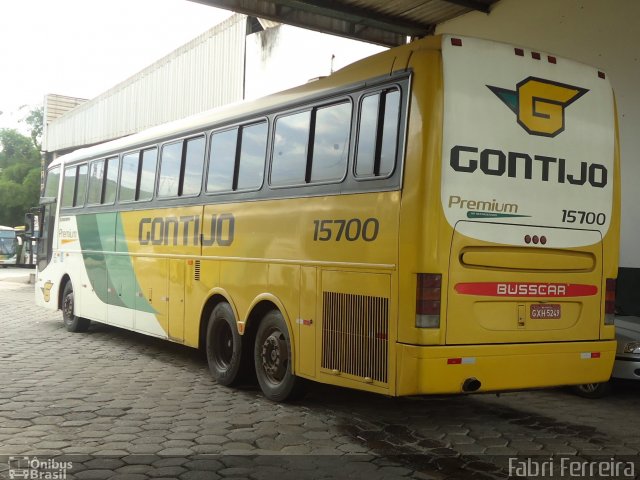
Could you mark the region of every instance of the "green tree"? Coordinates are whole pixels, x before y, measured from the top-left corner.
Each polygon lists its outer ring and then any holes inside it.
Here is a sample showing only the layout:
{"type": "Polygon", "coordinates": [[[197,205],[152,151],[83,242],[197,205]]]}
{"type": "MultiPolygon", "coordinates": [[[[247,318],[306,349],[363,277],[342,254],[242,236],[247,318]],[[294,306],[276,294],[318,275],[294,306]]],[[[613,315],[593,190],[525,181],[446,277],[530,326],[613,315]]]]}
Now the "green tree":
{"type": "Polygon", "coordinates": [[[37,205],[40,187],[40,153],[33,139],[23,135],[12,129],[0,129],[0,225],[15,226],[23,223],[25,213],[33,206],[37,205]]]}
{"type": "Polygon", "coordinates": [[[41,149],[41,141],[43,130],[44,107],[41,106],[30,111],[29,115],[23,120],[29,125],[31,138],[34,144],[38,151],[42,150],[41,149]]]}
{"type": "Polygon", "coordinates": [[[4,169],[15,164],[24,164],[32,166],[40,166],[40,154],[33,142],[30,138],[25,136],[13,129],[0,129],[0,169],[4,169]]]}

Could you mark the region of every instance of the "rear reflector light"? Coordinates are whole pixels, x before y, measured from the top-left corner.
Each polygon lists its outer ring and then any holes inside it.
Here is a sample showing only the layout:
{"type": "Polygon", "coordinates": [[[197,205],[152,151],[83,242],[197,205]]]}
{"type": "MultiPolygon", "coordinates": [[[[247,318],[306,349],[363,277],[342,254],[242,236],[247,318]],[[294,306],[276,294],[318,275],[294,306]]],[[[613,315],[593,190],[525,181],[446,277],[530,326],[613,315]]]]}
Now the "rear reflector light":
{"type": "Polygon", "coordinates": [[[419,273],[417,277],[416,302],[416,328],[439,328],[440,324],[441,291],[442,279],[442,274],[431,274],[419,273]]]}
{"type": "Polygon", "coordinates": [[[552,56],[548,56],[547,58],[549,63],[556,64],[557,62],[557,61],[556,57],[552,56]]]}
{"type": "Polygon", "coordinates": [[[581,352],[580,355],[581,359],[596,359],[601,358],[601,352],[581,352]]]}
{"type": "Polygon", "coordinates": [[[451,44],[454,46],[462,46],[462,39],[458,38],[451,38],[451,44]]]}
{"type": "Polygon", "coordinates": [[[605,325],[614,325],[615,312],[616,290],[616,279],[606,279],[605,304],[605,319],[604,321],[605,325]]]}
{"type": "Polygon", "coordinates": [[[474,357],[458,357],[454,358],[448,358],[447,360],[447,364],[450,365],[471,364],[475,364],[476,362],[476,358],[474,357]]]}
{"type": "Polygon", "coordinates": [[[541,58],[541,57],[540,53],[536,52],[532,52],[532,58],[536,60],[540,60],[541,58]]]}
{"type": "Polygon", "coordinates": [[[524,56],[524,50],[520,48],[515,48],[514,51],[517,56],[524,56]]]}

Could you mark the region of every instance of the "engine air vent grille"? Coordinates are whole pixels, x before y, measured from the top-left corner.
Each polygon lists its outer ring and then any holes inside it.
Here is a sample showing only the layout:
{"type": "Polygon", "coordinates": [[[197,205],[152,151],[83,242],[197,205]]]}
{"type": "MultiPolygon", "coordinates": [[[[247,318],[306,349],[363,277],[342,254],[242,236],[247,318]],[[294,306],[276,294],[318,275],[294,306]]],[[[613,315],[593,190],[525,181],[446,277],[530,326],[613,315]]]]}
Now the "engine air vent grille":
{"type": "Polygon", "coordinates": [[[330,370],[363,378],[369,381],[387,383],[388,347],[388,298],[329,292],[323,292],[322,367],[330,370]]]}
{"type": "Polygon", "coordinates": [[[194,263],[194,280],[196,281],[200,281],[201,269],[201,264],[200,260],[196,260],[194,263]]]}

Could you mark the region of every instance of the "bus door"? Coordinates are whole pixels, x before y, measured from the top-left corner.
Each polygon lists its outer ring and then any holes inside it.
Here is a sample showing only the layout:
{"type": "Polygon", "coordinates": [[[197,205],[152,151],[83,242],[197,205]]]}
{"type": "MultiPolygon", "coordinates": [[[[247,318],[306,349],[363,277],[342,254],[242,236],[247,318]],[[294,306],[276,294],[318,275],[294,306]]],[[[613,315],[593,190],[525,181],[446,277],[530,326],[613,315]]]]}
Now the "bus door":
{"type": "Polygon", "coordinates": [[[37,218],[39,236],[37,238],[37,265],[38,271],[43,271],[51,261],[52,257],[53,243],[55,228],[55,218],[57,207],[57,201],[55,197],[44,197],[40,199],[40,207],[34,218],[37,218]]]}

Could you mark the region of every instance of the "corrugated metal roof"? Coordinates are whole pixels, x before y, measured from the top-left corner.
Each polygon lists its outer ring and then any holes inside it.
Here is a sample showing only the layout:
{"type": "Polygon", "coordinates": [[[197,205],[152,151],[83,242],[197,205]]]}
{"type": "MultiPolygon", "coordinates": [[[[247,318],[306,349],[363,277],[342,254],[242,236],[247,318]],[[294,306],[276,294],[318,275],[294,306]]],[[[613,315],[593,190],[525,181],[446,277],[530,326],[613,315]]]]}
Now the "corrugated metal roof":
{"type": "Polygon", "coordinates": [[[97,97],[73,109],[47,125],[43,137],[43,150],[50,152],[90,145],[135,133],[143,129],[188,116],[235,101],[243,99],[244,57],[246,26],[246,16],[236,14],[143,70],[97,97]]]}
{"type": "Polygon", "coordinates": [[[45,125],[49,123],[71,110],[84,103],[87,102],[87,99],[66,96],[54,94],[50,94],[45,97],[44,112],[45,125]]]}
{"type": "Polygon", "coordinates": [[[396,46],[406,43],[407,37],[417,38],[431,34],[437,24],[474,10],[488,13],[489,8],[499,0],[352,0],[335,1],[329,0],[320,1],[298,0],[190,0],[200,3],[231,10],[244,14],[332,34],[338,35],[388,46],[396,46]]]}

